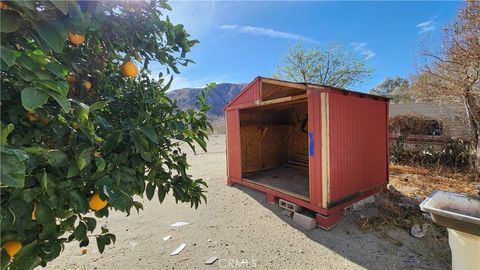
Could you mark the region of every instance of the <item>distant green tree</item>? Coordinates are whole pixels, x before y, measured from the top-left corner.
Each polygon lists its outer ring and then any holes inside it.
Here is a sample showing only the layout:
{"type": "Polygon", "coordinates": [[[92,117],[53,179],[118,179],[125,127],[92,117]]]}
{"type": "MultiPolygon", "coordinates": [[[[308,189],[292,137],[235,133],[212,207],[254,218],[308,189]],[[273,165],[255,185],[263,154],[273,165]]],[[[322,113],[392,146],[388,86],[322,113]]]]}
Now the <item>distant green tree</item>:
{"type": "Polygon", "coordinates": [[[324,49],[320,48],[306,48],[300,43],[289,48],[289,51],[285,54],[281,63],[278,67],[274,76],[276,78],[303,83],[311,83],[339,87],[343,88],[361,83],[370,77],[373,71],[364,61],[351,52],[347,50],[339,44],[333,43],[328,46],[324,49]]]}
{"type": "Polygon", "coordinates": [[[386,97],[390,98],[392,103],[406,103],[415,101],[414,94],[410,90],[410,85],[409,81],[403,78],[399,77],[395,77],[393,78],[387,77],[384,81],[375,87],[370,90],[369,89],[369,93],[386,97]]]}

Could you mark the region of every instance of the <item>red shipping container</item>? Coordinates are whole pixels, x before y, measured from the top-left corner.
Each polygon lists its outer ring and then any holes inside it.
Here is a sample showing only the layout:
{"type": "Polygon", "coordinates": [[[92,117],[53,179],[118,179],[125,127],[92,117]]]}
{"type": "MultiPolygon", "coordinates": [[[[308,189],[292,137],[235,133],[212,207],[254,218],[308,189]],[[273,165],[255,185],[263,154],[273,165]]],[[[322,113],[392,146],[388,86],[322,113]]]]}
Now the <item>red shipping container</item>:
{"type": "Polygon", "coordinates": [[[266,193],[268,202],[273,203],[277,197],[292,202],[317,213],[317,223],[321,228],[330,229],[338,222],[340,210],[360,200],[385,189],[388,182],[388,102],[387,98],[326,86],[288,82],[269,78],[257,77],[225,106],[227,151],[227,183],[244,185],[266,193]]]}

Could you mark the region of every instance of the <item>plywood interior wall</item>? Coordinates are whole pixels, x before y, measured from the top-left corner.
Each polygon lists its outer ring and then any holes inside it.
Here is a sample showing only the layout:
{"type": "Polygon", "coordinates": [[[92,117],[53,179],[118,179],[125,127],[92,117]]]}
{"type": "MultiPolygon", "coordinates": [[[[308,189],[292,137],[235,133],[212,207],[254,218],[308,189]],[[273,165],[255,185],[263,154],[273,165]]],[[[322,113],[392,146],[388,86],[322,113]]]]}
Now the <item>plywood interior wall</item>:
{"type": "Polygon", "coordinates": [[[244,173],[253,172],[277,167],[286,164],[308,168],[308,154],[307,117],[307,103],[303,102],[287,106],[283,105],[240,110],[240,128],[242,171],[244,173]]]}
{"type": "Polygon", "coordinates": [[[291,117],[293,125],[288,142],[288,160],[287,160],[290,165],[306,166],[308,169],[308,109],[306,103],[301,103],[295,105],[292,109],[291,117]]]}

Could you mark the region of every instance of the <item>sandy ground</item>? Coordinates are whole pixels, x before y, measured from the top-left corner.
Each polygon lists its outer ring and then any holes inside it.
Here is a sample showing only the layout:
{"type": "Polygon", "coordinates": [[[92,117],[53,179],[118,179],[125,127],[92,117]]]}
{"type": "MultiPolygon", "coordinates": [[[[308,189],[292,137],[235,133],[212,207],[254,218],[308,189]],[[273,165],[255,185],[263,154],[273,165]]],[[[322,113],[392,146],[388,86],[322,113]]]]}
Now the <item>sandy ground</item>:
{"type": "Polygon", "coordinates": [[[388,233],[390,237],[402,242],[400,246],[379,233],[362,231],[356,223],[359,212],[346,212],[337,226],[329,232],[319,228],[309,231],[302,230],[289,217],[283,216],[278,205],[268,205],[264,194],[241,186],[227,187],[225,179],[225,140],[223,135],[213,135],[210,139],[208,154],[191,155],[190,161],[192,165],[190,172],[193,176],[208,179],[208,204],[201,205],[197,210],[191,209],[189,205],[175,204],[173,197],[168,197],[161,206],[156,199],[144,203],[145,210],[127,217],[122,213],[113,213],[109,219],[100,221],[99,225],[105,224],[118,237],[115,245],[107,246],[104,253],[100,255],[93,240],[84,255],[76,243],[68,244],[61,256],[47,266],[47,269],[118,269],[246,269],[250,268],[263,269],[446,269],[450,267],[438,259],[425,244],[426,240],[413,238],[404,230],[393,230],[388,233]],[[178,256],[169,256],[182,243],[187,243],[186,247],[178,256]],[[212,256],[220,256],[219,260],[209,267],[203,263],[212,256]],[[181,228],[174,228],[169,225],[179,221],[191,223],[181,228]],[[166,241],[161,238],[168,235],[173,237],[166,241]]]}

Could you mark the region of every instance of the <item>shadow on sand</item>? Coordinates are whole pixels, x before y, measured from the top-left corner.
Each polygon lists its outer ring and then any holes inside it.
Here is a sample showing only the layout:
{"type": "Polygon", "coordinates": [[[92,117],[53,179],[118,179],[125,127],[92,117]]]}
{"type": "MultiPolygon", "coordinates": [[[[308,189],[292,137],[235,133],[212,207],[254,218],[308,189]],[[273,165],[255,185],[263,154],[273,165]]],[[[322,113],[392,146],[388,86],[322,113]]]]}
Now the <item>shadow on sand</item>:
{"type": "MultiPolygon", "coordinates": [[[[344,211],[338,224],[331,231],[326,231],[320,228],[316,228],[312,230],[306,230],[297,225],[291,217],[286,216],[281,213],[283,209],[278,206],[278,203],[268,205],[265,193],[237,184],[232,187],[245,193],[269,210],[286,223],[303,233],[307,237],[320,245],[324,246],[345,258],[345,269],[359,268],[372,269],[447,269],[450,267],[442,263],[432,254],[424,244],[423,240],[413,238],[406,231],[399,229],[393,229],[387,232],[387,238],[376,232],[368,232],[362,231],[356,222],[358,214],[359,215],[373,209],[364,209],[358,212],[353,212],[350,210],[344,211]],[[388,238],[396,240],[394,241],[388,240],[388,238]]],[[[329,269],[332,267],[326,266],[319,266],[320,269],[329,269]]],[[[376,208],[375,204],[369,208],[376,208]]]]}

